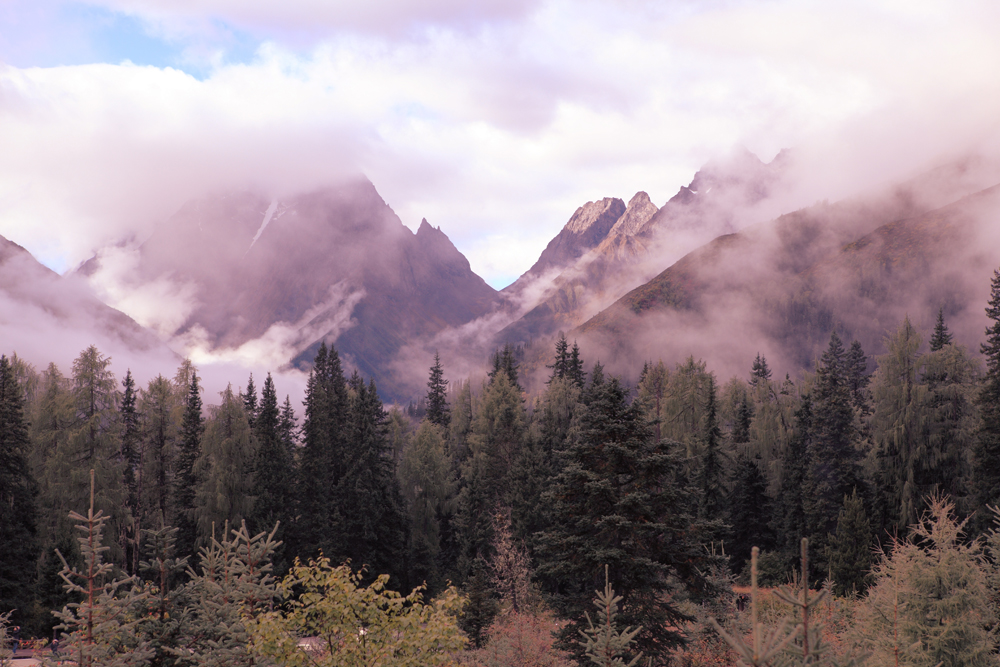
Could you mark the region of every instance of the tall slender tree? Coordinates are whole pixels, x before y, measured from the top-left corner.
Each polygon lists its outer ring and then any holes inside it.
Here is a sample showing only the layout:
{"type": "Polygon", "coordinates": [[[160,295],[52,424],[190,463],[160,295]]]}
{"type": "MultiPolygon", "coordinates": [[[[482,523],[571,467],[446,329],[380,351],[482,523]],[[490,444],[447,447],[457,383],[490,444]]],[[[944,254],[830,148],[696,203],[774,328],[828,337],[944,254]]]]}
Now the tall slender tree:
{"type": "Polygon", "coordinates": [[[244,408],[251,430],[254,429],[258,411],[258,401],[256,388],[253,379],[252,373],[250,373],[245,391],[242,396],[244,408]]]}
{"type": "MultiPolygon", "coordinates": [[[[991,322],[986,330],[986,340],[980,347],[986,363],[986,372],[978,400],[981,420],[977,435],[973,457],[975,475],[974,479],[979,515],[987,515],[986,505],[996,506],[1000,500],[1000,268],[994,272],[991,284],[991,292],[986,313],[991,322]]],[[[985,530],[984,522],[978,522],[977,527],[985,530]]]]}
{"type": "Polygon", "coordinates": [[[426,399],[427,405],[426,417],[433,423],[446,429],[450,422],[450,412],[447,400],[447,389],[448,381],[444,377],[439,355],[436,351],[433,365],[430,370],[430,376],[427,384],[428,390],[426,399]]]}
{"type": "Polygon", "coordinates": [[[181,425],[176,466],[176,488],[175,492],[176,520],[178,529],[177,542],[178,553],[187,556],[194,555],[198,535],[195,498],[198,479],[196,474],[195,465],[201,454],[201,446],[204,429],[203,405],[196,371],[192,369],[187,389],[186,404],[181,425]]]}
{"type": "Polygon", "coordinates": [[[938,314],[933,334],[930,340],[930,350],[933,352],[939,351],[953,342],[953,337],[945,323],[943,315],[943,308],[940,308],[938,314]]]}
{"type": "MultiPolygon", "coordinates": [[[[293,489],[294,475],[292,453],[282,436],[281,414],[278,407],[276,390],[269,372],[262,387],[261,398],[254,430],[257,442],[256,455],[252,467],[254,472],[256,497],[251,518],[248,523],[254,533],[271,531],[277,522],[281,523],[276,538],[281,539],[293,516],[293,489]]],[[[278,547],[273,560],[280,571],[285,569],[284,554],[282,547],[278,547]]]]}
{"type": "Polygon", "coordinates": [[[129,574],[135,574],[138,569],[140,542],[139,516],[141,512],[138,481],[140,473],[141,459],[141,446],[140,417],[137,407],[137,394],[135,384],[129,368],[122,382],[123,390],[119,416],[121,433],[120,440],[120,456],[122,468],[126,507],[131,518],[130,522],[121,538],[122,548],[126,555],[125,562],[129,574]]]}
{"type": "Polygon", "coordinates": [[[552,373],[548,382],[549,383],[556,379],[562,379],[566,377],[570,370],[570,361],[569,345],[564,333],[560,332],[560,336],[555,345],[555,351],[554,360],[552,365],[547,365],[547,368],[551,369],[552,373]]]}
{"type": "Polygon", "coordinates": [[[17,382],[9,358],[0,355],[0,614],[13,612],[12,621],[18,625],[26,624],[31,606],[34,565],[39,555],[36,508],[37,485],[28,463],[28,453],[30,445],[21,389],[17,382]]]}

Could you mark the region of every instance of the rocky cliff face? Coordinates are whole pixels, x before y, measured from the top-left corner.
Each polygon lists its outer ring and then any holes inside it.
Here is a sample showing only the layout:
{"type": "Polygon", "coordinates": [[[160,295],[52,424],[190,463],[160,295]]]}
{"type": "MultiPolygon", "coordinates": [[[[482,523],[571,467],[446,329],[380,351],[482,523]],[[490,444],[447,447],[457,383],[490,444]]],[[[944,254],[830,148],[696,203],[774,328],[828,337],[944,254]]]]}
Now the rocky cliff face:
{"type": "Polygon", "coordinates": [[[591,202],[579,209],[530,270],[504,291],[511,296],[529,292],[530,284],[541,297],[522,305],[523,314],[498,334],[498,342],[526,343],[579,325],[634,287],[643,283],[684,254],[720,235],[733,232],[752,218],[750,211],[779,190],[788,158],[782,153],[767,165],[747,151],[742,150],[724,160],[707,164],[661,208],[656,207],[645,192],[637,192],[626,207],[621,200],[607,198],[599,202],[591,202]],[[560,248],[591,218],[601,222],[587,227],[587,243],[574,246],[579,252],[558,254],[554,248],[560,248]],[[554,268],[562,268],[553,278],[554,268]],[[560,257],[560,263],[549,257],[560,257]],[[607,220],[616,215],[611,225],[607,220]]]}
{"type": "MultiPolygon", "coordinates": [[[[387,397],[398,391],[388,365],[403,342],[462,324],[492,311],[498,294],[471,270],[468,262],[441,231],[423,222],[416,234],[407,229],[366,179],[274,202],[250,191],[208,197],[185,205],[136,250],[135,271],[120,278],[140,290],[160,283],[187,297],[176,304],[179,312],[161,332],[179,345],[197,345],[208,350],[231,350],[252,344],[266,358],[307,365],[322,339],[334,344],[363,374],[373,377],[387,397]]],[[[109,255],[100,255],[81,270],[95,281],[105,280],[109,255]]]]}

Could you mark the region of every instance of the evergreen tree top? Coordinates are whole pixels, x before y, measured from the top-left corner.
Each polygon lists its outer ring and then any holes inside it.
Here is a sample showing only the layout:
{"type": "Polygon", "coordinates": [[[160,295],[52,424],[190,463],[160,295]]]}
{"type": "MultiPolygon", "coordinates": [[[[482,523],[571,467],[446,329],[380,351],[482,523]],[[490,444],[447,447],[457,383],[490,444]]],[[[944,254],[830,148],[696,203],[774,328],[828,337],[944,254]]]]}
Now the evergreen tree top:
{"type": "Polygon", "coordinates": [[[430,375],[427,383],[428,391],[426,400],[427,404],[426,416],[433,423],[445,428],[450,424],[450,412],[447,400],[447,389],[448,381],[444,377],[439,354],[435,351],[434,364],[430,370],[430,375]]]}
{"type": "Polygon", "coordinates": [[[564,333],[560,332],[560,336],[555,345],[555,355],[553,364],[545,366],[553,371],[547,383],[551,383],[554,379],[561,379],[566,377],[570,371],[570,365],[571,361],[568,342],[564,333]]]}
{"type": "Polygon", "coordinates": [[[944,321],[943,314],[943,308],[940,308],[938,314],[934,332],[930,341],[930,348],[932,352],[941,350],[944,347],[953,343],[953,336],[948,329],[944,321]]]}
{"type": "Polygon", "coordinates": [[[505,343],[503,347],[491,356],[492,369],[488,375],[491,383],[499,372],[506,374],[512,385],[516,386],[520,389],[518,378],[518,365],[515,357],[518,350],[508,343],[505,343]]]}
{"type": "Polygon", "coordinates": [[[749,383],[753,386],[757,386],[763,381],[770,379],[772,373],[766,361],[765,357],[758,353],[753,363],[749,383]]]}

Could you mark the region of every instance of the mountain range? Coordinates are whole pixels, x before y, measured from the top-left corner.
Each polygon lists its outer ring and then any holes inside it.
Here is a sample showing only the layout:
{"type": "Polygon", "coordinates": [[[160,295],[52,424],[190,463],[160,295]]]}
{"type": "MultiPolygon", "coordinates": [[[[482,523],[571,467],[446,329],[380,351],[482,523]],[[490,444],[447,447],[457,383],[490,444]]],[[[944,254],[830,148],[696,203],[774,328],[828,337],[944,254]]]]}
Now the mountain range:
{"type": "Polygon", "coordinates": [[[420,395],[435,351],[459,373],[484,364],[489,351],[506,342],[524,346],[525,384],[541,381],[557,333],[578,340],[588,357],[626,375],[647,360],[679,361],[690,355],[707,359],[720,375],[742,374],[758,351],[789,374],[809,367],[833,330],[860,341],[870,353],[881,353],[885,334],[906,316],[926,330],[941,309],[959,338],[971,346],[981,337],[990,273],[1000,261],[1000,234],[994,221],[1000,209],[1000,173],[991,162],[973,158],[951,162],[900,183],[879,186],[851,199],[796,207],[793,193],[798,173],[794,154],[783,152],[767,165],[742,150],[699,169],[690,183],[658,208],[642,190],[627,201],[611,196],[579,206],[530,269],[499,293],[477,276],[445,234],[424,220],[415,233],[406,228],[368,180],[358,179],[278,201],[251,190],[213,194],[187,203],[143,241],[105,247],[63,278],[37,263],[24,249],[7,240],[0,242],[0,300],[10,341],[30,340],[15,331],[42,326],[121,345],[139,355],[156,349],[158,355],[231,352],[274,366],[308,368],[321,340],[335,344],[349,366],[376,380],[384,399],[407,401],[420,395]]]}

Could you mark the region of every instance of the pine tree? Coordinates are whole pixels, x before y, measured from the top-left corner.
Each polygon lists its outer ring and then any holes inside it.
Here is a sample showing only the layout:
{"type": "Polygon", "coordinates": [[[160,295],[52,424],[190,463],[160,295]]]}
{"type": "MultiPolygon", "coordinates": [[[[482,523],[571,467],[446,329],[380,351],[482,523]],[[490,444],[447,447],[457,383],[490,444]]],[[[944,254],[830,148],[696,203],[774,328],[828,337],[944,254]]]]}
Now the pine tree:
{"type": "Polygon", "coordinates": [[[677,584],[696,597],[708,586],[703,574],[712,560],[701,546],[711,527],[696,518],[697,494],[682,477],[678,444],[670,441],[654,442],[649,426],[638,406],[627,404],[627,391],[616,378],[595,383],[593,377],[588,389],[587,408],[581,418],[581,432],[564,453],[564,468],[551,484],[547,500],[553,511],[552,527],[538,538],[536,553],[539,563],[537,573],[558,612],[570,621],[561,632],[564,647],[582,655],[582,649],[575,641],[591,597],[603,578],[605,564],[610,565],[613,585],[623,593],[622,622],[644,627],[636,637],[636,647],[655,660],[682,642],[678,624],[688,618],[665,591],[677,584]]]}
{"type": "Polygon", "coordinates": [[[830,544],[829,571],[834,584],[834,592],[839,596],[864,594],[870,582],[870,571],[872,563],[872,529],[863,503],[855,488],[850,496],[844,496],[844,503],[838,518],[836,533],[830,544]]]}
{"type": "Polygon", "coordinates": [[[444,378],[439,356],[436,351],[433,365],[430,370],[430,376],[427,385],[428,389],[427,398],[427,418],[433,423],[446,429],[450,422],[450,413],[447,401],[447,388],[448,382],[444,378]]]}
{"type": "Polygon", "coordinates": [[[867,370],[867,358],[859,341],[854,340],[845,357],[845,368],[847,380],[853,406],[864,415],[870,414],[871,408],[868,401],[867,390],[870,380],[867,370]]]}
{"type": "MultiPolygon", "coordinates": [[[[254,432],[257,443],[255,459],[252,466],[255,482],[254,491],[256,495],[251,518],[248,522],[253,532],[270,531],[280,522],[275,538],[280,538],[293,517],[292,511],[294,498],[293,491],[294,474],[292,455],[287,442],[283,441],[281,430],[281,414],[278,407],[276,390],[270,373],[267,374],[262,390],[254,432]]],[[[279,571],[287,569],[282,548],[278,547],[275,553],[274,562],[279,571]]]]}
{"type": "Polygon", "coordinates": [[[802,397],[801,405],[795,414],[793,433],[785,456],[782,461],[782,469],[780,490],[777,497],[779,505],[774,524],[778,545],[788,552],[794,553],[802,538],[810,532],[806,512],[807,475],[810,467],[811,437],[813,425],[813,412],[811,395],[807,394],[802,397]]]}
{"type": "Polygon", "coordinates": [[[258,410],[258,403],[256,389],[253,380],[252,372],[248,379],[246,389],[242,395],[244,408],[250,428],[253,430],[255,426],[258,410]]]}
{"type": "Polygon", "coordinates": [[[981,420],[973,453],[974,467],[974,485],[976,492],[977,505],[981,514],[985,514],[985,506],[1000,504],[1000,270],[995,270],[991,285],[991,294],[986,313],[991,322],[986,331],[986,342],[980,346],[986,361],[986,372],[978,400],[981,420]]]}
{"type": "Polygon", "coordinates": [[[943,308],[940,308],[938,314],[934,331],[930,341],[930,350],[934,352],[942,350],[947,345],[951,345],[953,341],[953,336],[949,331],[944,321],[943,312],[943,308]]]}
{"type": "Polygon", "coordinates": [[[14,624],[23,626],[28,620],[35,563],[39,553],[36,507],[37,485],[27,460],[30,443],[24,416],[22,391],[15,378],[10,361],[6,356],[0,356],[0,614],[13,612],[11,617],[14,624]]]}
{"type": "Polygon", "coordinates": [[[192,369],[187,389],[187,398],[180,431],[178,453],[176,464],[176,487],[175,491],[176,519],[178,526],[177,545],[178,553],[187,556],[194,555],[198,535],[195,498],[198,481],[195,466],[201,455],[204,429],[204,419],[202,415],[202,400],[196,371],[192,369]]]}
{"type": "Polygon", "coordinates": [[[595,591],[596,597],[592,602],[598,610],[597,615],[598,622],[596,627],[587,613],[588,629],[581,631],[584,652],[591,662],[600,667],[635,667],[643,657],[641,652],[626,664],[624,657],[634,639],[642,630],[642,625],[634,629],[627,627],[619,632],[617,626],[618,606],[623,598],[616,595],[610,583],[606,565],[605,572],[605,586],[603,591],[595,591]]]}
{"type": "Polygon", "coordinates": [[[279,424],[279,436],[280,440],[285,447],[289,455],[289,459],[295,462],[295,456],[298,439],[298,433],[297,418],[290,402],[288,395],[286,395],[286,400],[281,409],[279,424]]]}
{"type": "Polygon", "coordinates": [[[663,408],[670,377],[669,372],[661,359],[656,365],[648,364],[639,383],[638,390],[638,400],[649,421],[653,425],[655,440],[659,441],[662,437],[661,421],[663,413],[663,408]]]}

